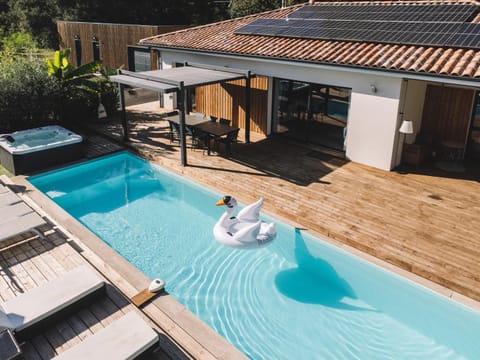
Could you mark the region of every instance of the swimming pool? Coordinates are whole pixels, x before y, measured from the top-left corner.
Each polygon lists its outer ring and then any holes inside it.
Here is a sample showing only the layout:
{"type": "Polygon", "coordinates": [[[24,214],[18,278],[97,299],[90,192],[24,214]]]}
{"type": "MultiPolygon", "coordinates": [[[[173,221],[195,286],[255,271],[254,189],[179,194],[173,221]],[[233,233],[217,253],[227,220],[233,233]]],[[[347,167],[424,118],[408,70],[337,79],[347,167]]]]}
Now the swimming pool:
{"type": "Polygon", "coordinates": [[[231,249],[215,242],[211,230],[223,210],[213,204],[223,195],[213,193],[128,153],[121,153],[72,167],[29,178],[30,182],[45,193],[151,278],[160,277],[167,281],[167,291],[252,359],[480,359],[480,314],[475,311],[354,256],[311,236],[304,231],[277,222],[277,240],[268,247],[251,251],[231,249]]]}

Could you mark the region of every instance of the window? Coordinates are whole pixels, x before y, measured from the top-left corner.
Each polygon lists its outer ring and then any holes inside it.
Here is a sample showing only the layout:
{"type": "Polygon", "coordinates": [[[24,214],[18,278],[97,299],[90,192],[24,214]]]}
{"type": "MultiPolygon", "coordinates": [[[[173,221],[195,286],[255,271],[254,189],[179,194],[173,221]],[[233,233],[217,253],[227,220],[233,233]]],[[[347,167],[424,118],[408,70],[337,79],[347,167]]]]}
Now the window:
{"type": "Polygon", "coordinates": [[[75,43],[75,54],[77,66],[83,65],[82,64],[82,51],[81,40],[79,35],[75,35],[74,41],[75,43]]]}
{"type": "Polygon", "coordinates": [[[93,36],[92,42],[93,56],[93,61],[100,60],[100,43],[97,37],[95,36],[93,36]]]}
{"type": "Polygon", "coordinates": [[[149,51],[144,51],[134,50],[134,71],[138,72],[139,71],[148,71],[152,69],[151,62],[151,56],[149,51]]]}

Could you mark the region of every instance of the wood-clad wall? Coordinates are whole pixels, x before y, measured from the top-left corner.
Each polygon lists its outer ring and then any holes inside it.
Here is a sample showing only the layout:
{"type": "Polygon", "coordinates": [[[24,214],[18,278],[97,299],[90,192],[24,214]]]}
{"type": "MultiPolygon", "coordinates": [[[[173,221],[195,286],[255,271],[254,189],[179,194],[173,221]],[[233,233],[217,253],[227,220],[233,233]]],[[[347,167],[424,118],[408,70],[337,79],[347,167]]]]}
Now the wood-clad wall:
{"type": "MultiPolygon", "coordinates": [[[[245,128],[245,80],[238,80],[204,86],[196,88],[196,110],[205,114],[227,119],[231,121],[231,125],[245,128]]],[[[257,76],[251,79],[251,106],[250,129],[254,132],[266,134],[267,130],[268,85],[268,77],[257,76]]]]}
{"type": "Polygon", "coordinates": [[[425,135],[429,137],[438,143],[446,141],[461,143],[465,144],[467,139],[468,131],[471,118],[475,92],[471,89],[456,88],[452,87],[433,85],[428,85],[425,99],[421,131],[425,135]]]}
{"type": "MultiPolygon", "coordinates": [[[[150,25],[133,25],[102,23],[73,22],[67,21],[58,21],[57,26],[60,43],[60,49],[71,48],[71,56],[70,61],[76,65],[75,36],[79,36],[81,41],[82,49],[82,63],[87,63],[93,60],[93,53],[92,40],[94,36],[97,37],[100,43],[100,57],[104,65],[110,68],[118,68],[123,65],[126,70],[128,67],[127,45],[137,45],[140,39],[185,28],[187,26],[181,25],[149,26],[150,25]]],[[[156,61],[152,61],[152,67],[156,67],[156,61]]]]}

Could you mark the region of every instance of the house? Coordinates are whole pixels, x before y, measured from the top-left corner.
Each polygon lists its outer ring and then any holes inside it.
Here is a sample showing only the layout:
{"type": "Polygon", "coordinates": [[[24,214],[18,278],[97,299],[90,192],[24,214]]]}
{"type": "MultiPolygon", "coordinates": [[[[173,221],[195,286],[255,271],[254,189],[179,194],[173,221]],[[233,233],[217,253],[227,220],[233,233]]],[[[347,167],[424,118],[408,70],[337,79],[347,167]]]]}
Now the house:
{"type": "Polygon", "coordinates": [[[122,67],[134,71],[150,70],[158,68],[156,53],[137,45],[140,39],[150,36],[174,31],[186,28],[186,25],[144,25],[104,23],[69,21],[57,21],[57,27],[61,49],[71,48],[71,62],[77,66],[96,60],[102,60],[103,65],[113,69],[122,67]]]}
{"type": "MultiPolygon", "coordinates": [[[[138,44],[157,53],[163,70],[189,62],[251,70],[256,76],[252,81],[250,129],[270,135],[281,134],[343,152],[347,159],[389,171],[403,162],[419,163],[425,158],[480,158],[480,97],[477,91],[480,85],[480,6],[474,1],[432,1],[314,2],[145,38],[138,44]],[[406,134],[399,131],[404,120],[414,128],[406,134]]],[[[242,80],[196,88],[194,104],[197,111],[228,118],[236,125],[245,127],[242,94],[242,80]]],[[[166,95],[165,107],[174,107],[175,96],[166,95]]]]}

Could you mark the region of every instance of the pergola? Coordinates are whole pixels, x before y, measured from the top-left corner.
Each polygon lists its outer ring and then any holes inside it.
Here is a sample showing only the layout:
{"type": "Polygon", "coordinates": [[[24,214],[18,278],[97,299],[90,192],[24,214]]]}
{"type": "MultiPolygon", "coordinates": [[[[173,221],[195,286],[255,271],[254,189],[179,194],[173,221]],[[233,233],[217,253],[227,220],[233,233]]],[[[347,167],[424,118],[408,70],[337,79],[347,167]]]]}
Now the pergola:
{"type": "Polygon", "coordinates": [[[195,87],[233,80],[242,79],[246,79],[245,93],[246,97],[245,110],[245,141],[247,144],[250,140],[250,108],[251,78],[255,76],[248,70],[235,69],[224,67],[217,67],[200,64],[185,63],[185,66],[166,69],[140,72],[132,72],[123,70],[119,70],[117,75],[110,76],[110,80],[119,84],[122,124],[124,135],[124,140],[129,141],[128,129],[125,108],[125,103],[124,90],[126,85],[155,91],[163,94],[177,92],[177,105],[180,115],[180,133],[181,161],[183,166],[187,165],[186,145],[185,134],[185,117],[187,109],[187,90],[195,87]]]}

